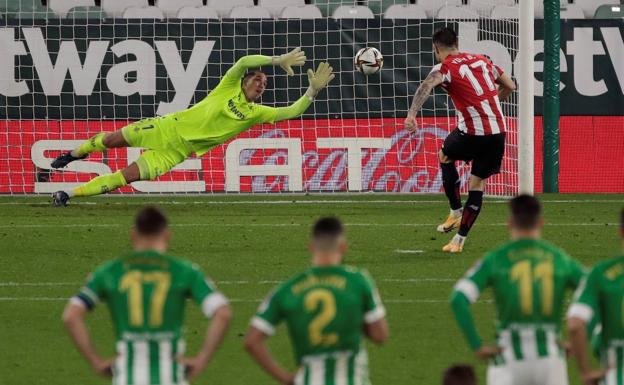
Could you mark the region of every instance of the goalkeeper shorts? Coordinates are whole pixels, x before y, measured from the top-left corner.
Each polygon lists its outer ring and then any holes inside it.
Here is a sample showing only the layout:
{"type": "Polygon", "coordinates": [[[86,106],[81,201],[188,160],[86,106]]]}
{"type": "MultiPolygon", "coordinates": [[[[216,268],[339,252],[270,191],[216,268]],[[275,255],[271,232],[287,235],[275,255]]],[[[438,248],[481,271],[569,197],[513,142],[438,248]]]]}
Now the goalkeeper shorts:
{"type": "Polygon", "coordinates": [[[175,127],[176,122],[175,118],[165,116],[141,120],[126,126],[122,128],[122,134],[127,143],[132,147],[141,147],[146,149],[136,161],[140,171],[141,180],[152,180],[164,174],[186,159],[193,152],[190,144],[180,137],[177,133],[175,127]]]}

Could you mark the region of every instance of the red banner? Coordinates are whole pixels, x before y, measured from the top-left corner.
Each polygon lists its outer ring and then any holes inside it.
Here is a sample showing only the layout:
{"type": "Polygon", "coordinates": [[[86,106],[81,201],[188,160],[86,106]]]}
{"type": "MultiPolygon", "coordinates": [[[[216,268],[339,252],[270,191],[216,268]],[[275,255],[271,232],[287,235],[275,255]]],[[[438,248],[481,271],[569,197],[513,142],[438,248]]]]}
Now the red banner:
{"type": "MultiPolygon", "coordinates": [[[[143,182],[124,188],[121,192],[215,192],[344,191],[441,192],[441,181],[436,153],[455,120],[429,118],[422,121],[422,128],[412,135],[402,129],[402,121],[393,119],[350,119],[290,121],[252,129],[197,159],[192,158],[155,182],[143,182]]],[[[122,168],[139,155],[138,149],[116,149],[92,155],[86,161],[74,162],[64,171],[49,171],[49,162],[62,151],[73,148],[76,144],[100,131],[113,131],[125,125],[126,121],[0,121],[0,193],[43,193],[65,188],[71,183],[84,182],[95,176],[122,168]]],[[[560,192],[624,192],[624,117],[568,117],[561,117],[560,192]]],[[[502,173],[489,180],[489,194],[512,195],[517,188],[517,137],[510,131],[502,173]]],[[[536,189],[541,191],[541,118],[536,117],[536,189]]],[[[469,171],[468,165],[462,165],[460,174],[465,185],[469,171]]]]}

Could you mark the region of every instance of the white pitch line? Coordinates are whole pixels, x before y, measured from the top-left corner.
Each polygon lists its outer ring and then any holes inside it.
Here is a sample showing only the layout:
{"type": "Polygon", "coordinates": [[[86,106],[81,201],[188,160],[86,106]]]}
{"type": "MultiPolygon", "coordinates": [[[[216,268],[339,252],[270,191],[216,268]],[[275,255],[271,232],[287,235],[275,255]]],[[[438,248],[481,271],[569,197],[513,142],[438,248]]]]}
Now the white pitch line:
{"type": "Polygon", "coordinates": [[[393,251],[396,253],[403,254],[417,254],[424,253],[424,250],[415,250],[401,249],[397,249],[393,251]]]}
{"type": "MultiPolygon", "coordinates": [[[[293,223],[242,223],[238,224],[216,223],[182,223],[180,224],[170,224],[171,227],[266,227],[296,227],[309,226],[309,224],[293,223]]],[[[73,228],[94,227],[98,228],[125,227],[128,225],[119,223],[107,224],[96,223],[90,224],[82,224],[18,224],[0,225],[0,228],[73,228]]],[[[346,223],[345,226],[360,227],[430,227],[439,225],[432,223],[346,223]]],[[[597,222],[590,222],[588,223],[546,223],[546,227],[553,226],[572,227],[595,226],[614,226],[619,224],[612,222],[605,223],[597,222]]],[[[478,226],[486,226],[493,227],[508,226],[508,223],[479,223],[478,226]]]]}
{"type": "MultiPolygon", "coordinates": [[[[88,201],[72,202],[71,205],[127,205],[129,206],[150,204],[165,205],[182,205],[186,204],[195,205],[291,205],[344,204],[445,204],[449,203],[445,200],[393,200],[389,199],[369,200],[360,200],[354,199],[348,200],[293,200],[274,200],[218,201],[211,200],[203,201],[150,201],[110,202],[102,201],[98,202],[92,201],[88,201]]],[[[571,200],[542,200],[542,203],[624,203],[624,199],[619,200],[615,199],[593,200],[592,199],[582,200],[569,199],[571,200]]],[[[25,205],[23,206],[38,205],[48,206],[52,204],[48,202],[0,202],[0,205],[25,205]]],[[[506,204],[510,200],[487,200],[487,197],[484,203],[506,204]]]]}
{"type": "MultiPolygon", "coordinates": [[[[6,281],[4,282],[0,282],[0,287],[39,287],[62,286],[79,286],[84,285],[84,282],[24,282],[6,281]]],[[[458,279],[448,278],[381,278],[376,281],[386,282],[407,283],[445,282],[454,282],[458,279]]],[[[257,284],[261,285],[276,284],[280,284],[286,280],[262,280],[258,281],[242,280],[224,280],[222,281],[216,281],[216,285],[253,285],[257,284]]]]}

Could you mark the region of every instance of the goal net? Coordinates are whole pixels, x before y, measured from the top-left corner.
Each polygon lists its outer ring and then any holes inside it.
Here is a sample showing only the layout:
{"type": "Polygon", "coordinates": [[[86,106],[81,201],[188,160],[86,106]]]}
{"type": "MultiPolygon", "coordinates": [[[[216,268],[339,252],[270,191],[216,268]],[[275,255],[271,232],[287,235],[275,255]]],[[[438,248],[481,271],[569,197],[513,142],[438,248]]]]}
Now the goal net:
{"type": "MultiPolygon", "coordinates": [[[[199,158],[191,157],[157,180],[137,182],[118,191],[122,193],[321,192],[388,192],[441,193],[441,178],[436,153],[457,120],[451,100],[437,89],[417,117],[420,128],[410,135],[402,125],[415,91],[435,63],[430,37],[437,28],[450,24],[459,32],[460,50],[484,54],[513,76],[518,47],[518,16],[508,14],[492,19],[492,9],[502,1],[481,0],[463,4],[459,1],[419,1],[416,6],[392,0],[373,0],[355,7],[333,0],[315,3],[325,17],[309,20],[289,18],[267,19],[233,19],[225,16],[220,20],[192,19],[127,19],[76,12],[61,16],[38,4],[30,8],[7,10],[15,0],[0,0],[6,16],[0,20],[0,46],[2,51],[0,85],[0,194],[46,193],[71,188],[95,176],[123,168],[138,158],[143,150],[135,148],[110,149],[73,163],[61,171],[50,170],[51,159],[101,131],[112,132],[133,121],[185,109],[204,98],[235,60],[247,54],[279,55],[299,45],[305,51],[309,61],[290,78],[278,68],[262,68],[269,76],[269,85],[260,103],[281,107],[297,101],[307,87],[306,69],[327,59],[338,76],[302,117],[296,119],[254,127],[199,158]],[[385,57],[382,71],[368,77],[354,71],[353,55],[365,46],[377,47],[385,57]],[[404,19],[425,11],[426,19],[404,19]]],[[[518,191],[517,131],[517,96],[502,104],[507,118],[507,146],[501,174],[490,179],[487,194],[509,197],[518,191]]],[[[458,161],[463,187],[466,191],[470,166],[458,161]]],[[[273,15],[280,15],[282,6],[266,8],[273,15]]],[[[518,11],[515,5],[505,11],[518,11]]]]}

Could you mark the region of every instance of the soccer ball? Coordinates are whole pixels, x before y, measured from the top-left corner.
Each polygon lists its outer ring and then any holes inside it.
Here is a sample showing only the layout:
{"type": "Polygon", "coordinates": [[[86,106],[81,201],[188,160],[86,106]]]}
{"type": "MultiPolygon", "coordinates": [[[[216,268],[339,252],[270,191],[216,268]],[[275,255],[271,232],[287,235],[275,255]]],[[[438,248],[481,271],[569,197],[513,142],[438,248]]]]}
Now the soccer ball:
{"type": "Polygon", "coordinates": [[[367,47],[358,51],[355,57],[354,65],[357,70],[362,73],[366,75],[371,75],[377,73],[382,68],[383,64],[383,57],[380,51],[373,47],[367,47]]]}

